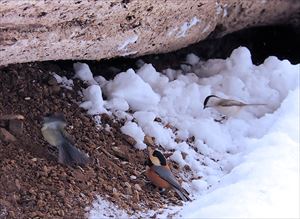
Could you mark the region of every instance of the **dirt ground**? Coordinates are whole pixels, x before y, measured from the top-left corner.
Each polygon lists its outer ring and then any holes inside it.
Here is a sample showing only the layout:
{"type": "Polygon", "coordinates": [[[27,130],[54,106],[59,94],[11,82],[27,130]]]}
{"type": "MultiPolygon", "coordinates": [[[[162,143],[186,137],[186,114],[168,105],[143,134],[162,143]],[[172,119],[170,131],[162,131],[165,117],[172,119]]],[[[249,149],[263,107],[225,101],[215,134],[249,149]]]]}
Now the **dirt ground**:
{"type": "MultiPolygon", "coordinates": [[[[52,76],[48,73],[60,67],[47,63],[35,63],[9,66],[0,69],[0,115],[11,114],[20,114],[25,117],[23,133],[17,137],[17,141],[12,143],[0,141],[0,218],[51,218],[55,217],[82,218],[86,215],[86,209],[95,200],[96,195],[100,195],[131,214],[137,211],[144,211],[148,209],[157,209],[167,204],[181,204],[171,191],[162,197],[149,182],[144,175],[147,152],[134,149],[131,139],[121,133],[119,129],[123,121],[116,121],[105,114],[101,117],[102,127],[96,127],[93,119],[85,114],[84,110],[80,108],[76,102],[81,100],[77,92],[79,87],[83,85],[75,81],[75,90],[68,90],[51,83],[52,76]],[[79,148],[91,156],[91,162],[87,167],[81,168],[65,167],[57,162],[57,151],[44,141],[40,130],[43,116],[51,112],[63,112],[68,122],[68,132],[73,138],[79,148]],[[110,126],[110,131],[106,131],[106,125],[110,126]]],[[[72,76],[72,72],[64,72],[65,75],[72,76]]]]}

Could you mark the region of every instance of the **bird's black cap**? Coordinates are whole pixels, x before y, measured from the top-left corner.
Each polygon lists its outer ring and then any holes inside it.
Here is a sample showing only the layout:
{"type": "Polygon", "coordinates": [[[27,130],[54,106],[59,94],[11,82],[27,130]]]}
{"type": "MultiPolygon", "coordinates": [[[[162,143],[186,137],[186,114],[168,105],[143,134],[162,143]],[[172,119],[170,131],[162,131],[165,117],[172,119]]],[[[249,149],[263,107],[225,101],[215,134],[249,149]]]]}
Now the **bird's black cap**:
{"type": "Polygon", "coordinates": [[[153,152],[153,156],[157,157],[159,159],[160,163],[162,166],[166,166],[167,164],[166,158],[165,157],[160,151],[156,150],[153,152]]]}
{"type": "Polygon", "coordinates": [[[207,108],[207,106],[206,106],[208,102],[208,100],[212,97],[218,97],[215,95],[210,95],[206,97],[203,104],[203,109],[207,108]]]}

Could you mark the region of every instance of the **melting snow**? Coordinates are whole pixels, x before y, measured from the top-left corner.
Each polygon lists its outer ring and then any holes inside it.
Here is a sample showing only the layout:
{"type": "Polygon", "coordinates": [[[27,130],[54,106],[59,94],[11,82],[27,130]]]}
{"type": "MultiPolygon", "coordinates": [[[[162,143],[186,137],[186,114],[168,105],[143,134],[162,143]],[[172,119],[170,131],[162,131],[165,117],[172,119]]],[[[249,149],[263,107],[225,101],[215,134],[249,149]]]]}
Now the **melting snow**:
{"type": "MultiPolygon", "coordinates": [[[[190,175],[181,175],[184,180],[183,186],[192,194],[193,201],[177,207],[163,210],[159,217],[165,218],[170,213],[177,212],[176,217],[191,218],[233,218],[237,217],[250,218],[284,218],[299,217],[299,72],[300,65],[293,65],[287,60],[279,60],[275,57],[268,57],[264,63],[258,66],[252,64],[250,51],[246,48],[240,47],[232,52],[231,56],[226,59],[214,59],[203,61],[193,54],[187,55],[187,62],[192,66],[184,70],[177,70],[167,69],[163,73],[157,72],[151,64],[145,64],[137,71],[131,69],[119,74],[113,79],[109,81],[102,80],[89,90],[83,92],[87,102],[83,104],[90,114],[99,113],[107,110],[119,117],[127,120],[121,131],[135,138],[137,142],[136,148],[145,149],[143,139],[145,134],[155,138],[155,143],[160,145],[167,150],[176,149],[170,158],[182,166],[189,165],[192,171],[190,175]],[[238,116],[231,118],[223,124],[214,121],[214,112],[203,108],[203,100],[210,94],[241,100],[245,102],[255,102],[266,103],[266,106],[244,108],[238,116]],[[103,101],[101,91],[107,97],[107,101],[103,101]],[[159,122],[154,118],[161,118],[159,122]],[[193,180],[192,177],[201,177],[193,180]],[[133,112],[128,114],[129,109],[133,112]]],[[[106,210],[101,207],[107,202],[98,199],[90,212],[90,218],[103,217],[106,210]]],[[[188,28],[200,21],[195,18],[184,26],[180,35],[184,35],[188,28]]],[[[123,211],[112,214],[117,217],[129,217],[123,211]]],[[[94,80],[89,76],[86,80],[93,84],[94,80]]],[[[152,212],[146,212],[143,216],[150,217],[152,212]]],[[[78,76],[78,69],[74,68],[78,76]]]]}

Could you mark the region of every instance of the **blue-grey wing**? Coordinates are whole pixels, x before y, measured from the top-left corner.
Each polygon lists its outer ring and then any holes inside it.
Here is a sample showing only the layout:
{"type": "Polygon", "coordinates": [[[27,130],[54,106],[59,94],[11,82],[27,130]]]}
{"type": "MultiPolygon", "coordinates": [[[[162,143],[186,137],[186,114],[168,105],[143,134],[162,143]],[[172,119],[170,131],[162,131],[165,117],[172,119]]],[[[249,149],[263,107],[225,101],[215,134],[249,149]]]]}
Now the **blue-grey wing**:
{"type": "Polygon", "coordinates": [[[180,190],[182,189],[182,188],[171,171],[162,166],[159,166],[153,165],[151,168],[163,179],[170,183],[172,186],[180,190]]]}

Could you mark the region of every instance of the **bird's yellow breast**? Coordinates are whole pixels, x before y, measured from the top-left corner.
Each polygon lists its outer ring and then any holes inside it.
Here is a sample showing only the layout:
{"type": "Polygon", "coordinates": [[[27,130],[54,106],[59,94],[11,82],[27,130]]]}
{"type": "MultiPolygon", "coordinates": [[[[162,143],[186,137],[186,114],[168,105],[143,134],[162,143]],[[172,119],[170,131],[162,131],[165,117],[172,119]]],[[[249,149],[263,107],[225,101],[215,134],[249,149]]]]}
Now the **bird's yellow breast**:
{"type": "Polygon", "coordinates": [[[46,128],[48,127],[44,127],[41,129],[42,133],[42,134],[46,141],[50,144],[54,146],[57,146],[61,145],[63,139],[62,135],[60,131],[56,129],[46,128]]]}

